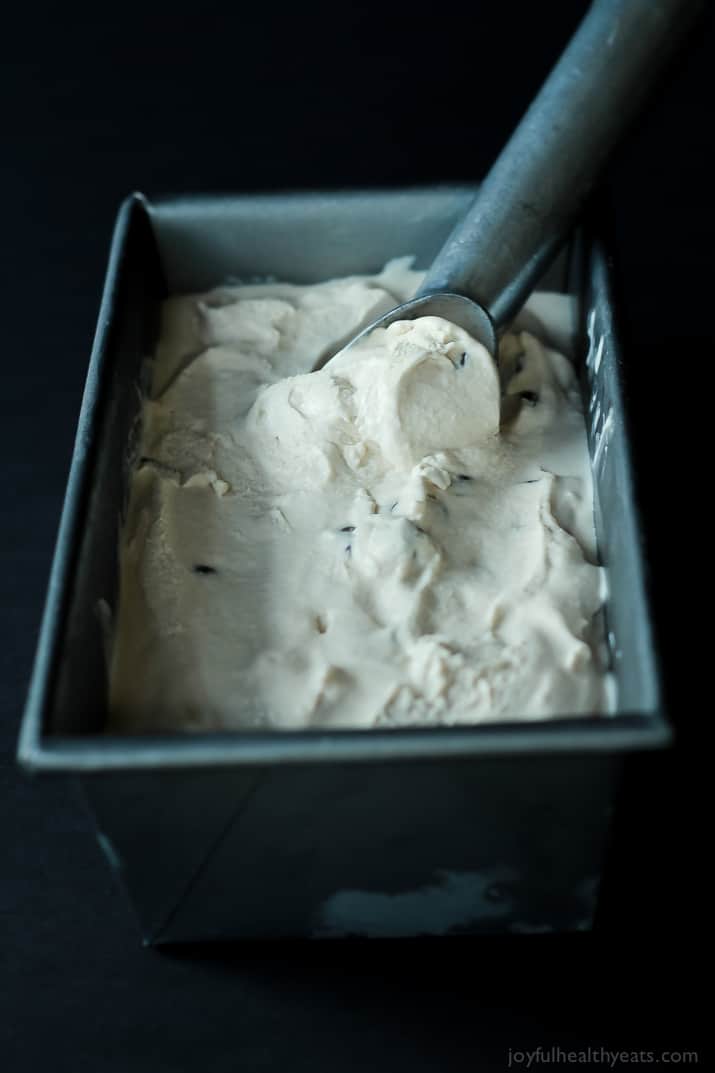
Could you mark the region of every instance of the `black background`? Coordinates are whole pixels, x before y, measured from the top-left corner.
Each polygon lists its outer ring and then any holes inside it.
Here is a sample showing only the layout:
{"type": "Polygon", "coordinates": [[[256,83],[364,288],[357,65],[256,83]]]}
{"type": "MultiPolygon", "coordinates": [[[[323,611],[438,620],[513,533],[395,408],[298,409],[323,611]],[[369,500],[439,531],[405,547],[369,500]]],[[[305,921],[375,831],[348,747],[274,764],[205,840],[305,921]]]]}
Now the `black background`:
{"type": "Polygon", "coordinates": [[[159,953],[141,948],[130,911],[100,855],[85,814],[64,782],[32,780],[16,771],[14,753],[95,321],[111,228],[119,202],[133,188],[147,193],[403,184],[477,178],[484,173],[588,5],[582,2],[476,2],[469,5],[370,3],[102,6],[86,11],[52,3],[14,8],[0,35],[2,134],[2,481],[0,845],[0,1065],[9,1073],[103,1071],[428,1070],[506,1069],[508,1047],[701,1048],[705,1040],[697,974],[712,915],[705,876],[707,853],[703,809],[707,786],[699,767],[707,702],[696,608],[706,606],[711,496],[706,438],[711,420],[713,216],[711,202],[713,19],[706,19],[666,79],[634,136],[613,163],[607,178],[638,481],[667,697],[679,740],[670,754],[636,760],[613,853],[599,930],[594,936],[360,944],[250,944],[159,953]]]}

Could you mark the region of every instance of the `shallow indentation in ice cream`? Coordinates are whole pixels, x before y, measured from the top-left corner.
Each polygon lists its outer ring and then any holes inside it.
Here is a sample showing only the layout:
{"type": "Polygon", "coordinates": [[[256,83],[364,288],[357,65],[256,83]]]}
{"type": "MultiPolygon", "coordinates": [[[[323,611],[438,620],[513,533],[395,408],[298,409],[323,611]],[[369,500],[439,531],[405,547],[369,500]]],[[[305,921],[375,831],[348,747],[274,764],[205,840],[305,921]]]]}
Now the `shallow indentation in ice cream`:
{"type": "MultiPolygon", "coordinates": [[[[309,287],[275,284],[222,288],[208,295],[168,300],[152,379],[155,388],[144,409],[139,463],[133,475],[120,555],[120,595],[111,665],[111,722],[114,729],[364,727],[463,723],[605,712],[607,677],[600,656],[603,573],[596,560],[590,468],[577,380],[569,360],[527,331],[511,331],[502,340],[498,370],[482,346],[450,323],[432,316],[378,330],[319,372],[309,372],[317,354],[415,291],[420,276],[396,261],[377,276],[349,278],[309,287]]],[[[567,312],[569,299],[541,296],[529,307],[538,320],[550,319],[549,304],[567,312]]]]}

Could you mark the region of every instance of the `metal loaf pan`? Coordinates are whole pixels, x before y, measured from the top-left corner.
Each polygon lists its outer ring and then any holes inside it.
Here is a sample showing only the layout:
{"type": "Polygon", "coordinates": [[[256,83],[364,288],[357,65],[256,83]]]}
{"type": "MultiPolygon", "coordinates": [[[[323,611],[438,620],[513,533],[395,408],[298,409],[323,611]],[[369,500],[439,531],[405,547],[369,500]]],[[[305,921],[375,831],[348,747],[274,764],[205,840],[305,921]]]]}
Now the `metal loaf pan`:
{"type": "Polygon", "coordinates": [[[596,517],[601,554],[611,577],[607,627],[618,689],[618,715],[604,718],[422,730],[244,733],[115,738],[104,735],[107,687],[99,602],[114,606],[117,590],[117,541],[127,482],[127,446],[139,412],[142,371],[156,341],[159,303],[166,294],[202,290],[234,277],[273,276],[301,282],[378,269],[392,256],[413,253],[425,268],[475,192],[472,187],[147,200],[137,193],[124,202],[118,215],[19,748],[19,760],[30,771],[70,773],[79,780],[95,814],[100,844],[130,892],[146,943],[159,943],[253,936],[381,936],[588,929],[592,925],[612,814],[625,757],[630,751],[665,745],[671,734],[663,713],[645,590],[606,259],[597,241],[581,243],[581,256],[562,257],[546,285],[581,289],[583,380],[597,496],[596,517]]]}

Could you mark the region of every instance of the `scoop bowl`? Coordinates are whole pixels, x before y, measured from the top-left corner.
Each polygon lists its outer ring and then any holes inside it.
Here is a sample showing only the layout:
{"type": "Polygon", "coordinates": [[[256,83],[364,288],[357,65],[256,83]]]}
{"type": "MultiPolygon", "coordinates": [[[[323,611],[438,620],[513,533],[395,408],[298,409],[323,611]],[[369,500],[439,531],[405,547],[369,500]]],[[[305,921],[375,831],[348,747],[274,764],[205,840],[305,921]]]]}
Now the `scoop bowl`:
{"type": "Polygon", "coordinates": [[[390,310],[348,340],[345,345],[321,354],[313,367],[314,371],[322,368],[338,354],[347,350],[376,329],[385,328],[395,322],[431,316],[441,317],[462,328],[477,341],[483,344],[492,356],[496,357],[497,343],[497,336],[495,327],[489,314],[482,306],[468,298],[458,294],[445,292],[420,295],[390,310]]]}

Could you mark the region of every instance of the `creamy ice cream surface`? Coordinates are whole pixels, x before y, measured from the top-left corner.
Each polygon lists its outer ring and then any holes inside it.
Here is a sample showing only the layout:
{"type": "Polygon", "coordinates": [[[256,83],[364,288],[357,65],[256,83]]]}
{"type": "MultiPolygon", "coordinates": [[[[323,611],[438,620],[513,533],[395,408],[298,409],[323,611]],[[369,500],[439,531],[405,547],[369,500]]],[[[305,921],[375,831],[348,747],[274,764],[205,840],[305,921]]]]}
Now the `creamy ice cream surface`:
{"type": "MultiPolygon", "coordinates": [[[[601,637],[605,578],[596,558],[590,466],[576,374],[568,358],[517,324],[501,341],[498,369],[482,346],[449,322],[432,316],[379,329],[318,372],[309,372],[319,354],[414,292],[421,278],[400,259],[377,274],[305,286],[276,283],[223,287],[205,295],[171,298],[165,303],[150,398],[146,400],[120,550],[120,590],[110,668],[110,730],[132,732],[170,729],[359,728],[466,723],[606,713],[611,690],[601,637]]],[[[568,297],[541,295],[527,306],[534,325],[563,331],[572,312],[568,297]]]]}

